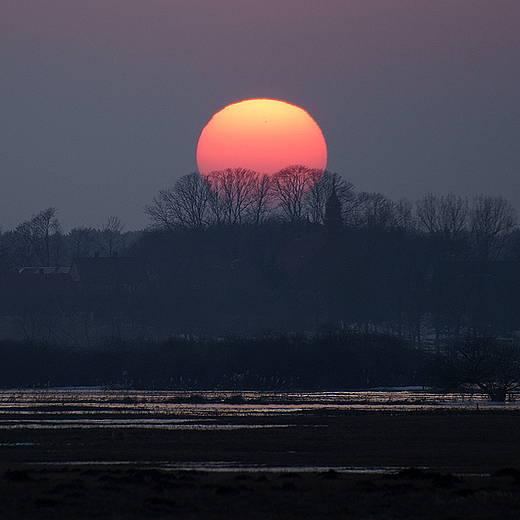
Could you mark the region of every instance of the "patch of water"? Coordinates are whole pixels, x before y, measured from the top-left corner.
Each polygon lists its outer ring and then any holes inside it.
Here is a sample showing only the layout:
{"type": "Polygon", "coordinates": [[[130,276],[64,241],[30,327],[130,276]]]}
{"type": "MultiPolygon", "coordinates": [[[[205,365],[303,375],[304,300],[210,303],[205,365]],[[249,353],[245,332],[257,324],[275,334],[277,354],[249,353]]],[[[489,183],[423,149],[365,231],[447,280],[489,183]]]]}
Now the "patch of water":
{"type": "MultiPolygon", "coordinates": [[[[403,466],[376,466],[372,467],[364,466],[273,466],[245,463],[238,461],[187,461],[181,462],[159,461],[66,461],[64,462],[42,462],[30,463],[29,466],[48,467],[125,467],[143,469],[154,469],[166,471],[185,471],[217,473],[269,473],[278,474],[303,473],[371,475],[393,475],[410,468],[403,466]]],[[[418,466],[413,469],[429,472],[443,472],[443,468],[437,468],[430,466],[418,466]]],[[[456,473],[456,476],[465,477],[490,475],[487,473],[456,473]]]]}
{"type": "Polygon", "coordinates": [[[0,429],[133,428],[191,430],[228,430],[250,428],[277,428],[289,426],[293,421],[276,417],[298,417],[318,411],[332,412],[349,410],[386,412],[417,411],[461,408],[496,409],[520,408],[520,402],[515,401],[499,404],[488,402],[482,394],[440,394],[419,389],[354,391],[344,392],[225,392],[221,391],[191,392],[84,389],[50,389],[46,390],[13,390],[0,392],[0,429]]]}
{"type": "Polygon", "coordinates": [[[262,429],[285,428],[291,426],[286,424],[198,424],[200,423],[188,424],[171,423],[160,421],[137,420],[133,421],[71,421],[67,420],[45,421],[34,422],[32,421],[19,421],[15,420],[11,422],[0,422],[0,430],[7,430],[24,429],[33,430],[50,429],[54,430],[63,429],[90,429],[94,428],[107,429],[128,429],[177,430],[206,430],[204,431],[219,430],[262,429]]]}
{"type": "MultiPolygon", "coordinates": [[[[267,473],[322,473],[331,472],[357,474],[393,474],[406,468],[403,467],[361,467],[343,466],[271,466],[259,464],[251,464],[238,461],[192,461],[178,462],[164,461],[152,462],[144,461],[140,462],[132,461],[66,461],[64,462],[39,462],[29,464],[33,466],[64,466],[87,467],[98,466],[102,467],[113,466],[121,466],[136,467],[144,469],[158,469],[168,471],[189,471],[267,473]]],[[[429,468],[417,468],[425,470],[429,468]]]]}

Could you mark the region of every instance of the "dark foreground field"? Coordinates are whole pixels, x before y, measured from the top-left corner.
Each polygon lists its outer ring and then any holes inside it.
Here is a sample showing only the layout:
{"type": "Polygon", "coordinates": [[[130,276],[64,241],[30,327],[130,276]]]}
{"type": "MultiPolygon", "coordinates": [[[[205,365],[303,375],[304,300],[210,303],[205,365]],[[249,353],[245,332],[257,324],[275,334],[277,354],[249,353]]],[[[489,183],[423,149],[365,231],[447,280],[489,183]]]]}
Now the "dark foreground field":
{"type": "Polygon", "coordinates": [[[253,425],[257,428],[172,430],[133,428],[34,428],[0,429],[0,518],[11,519],[51,518],[114,518],[289,519],[318,518],[395,519],[399,518],[486,519],[517,519],[520,509],[520,478],[514,468],[520,469],[520,412],[513,410],[449,410],[404,412],[320,411],[312,413],[226,418],[227,424],[253,425]],[[168,463],[211,461],[245,465],[243,469],[221,472],[168,469],[168,463]],[[346,467],[393,468],[389,474],[346,473],[339,470],[346,467]],[[272,469],[264,471],[256,465],[266,465],[272,469]],[[310,466],[319,466],[317,471],[307,471],[310,466]]]}

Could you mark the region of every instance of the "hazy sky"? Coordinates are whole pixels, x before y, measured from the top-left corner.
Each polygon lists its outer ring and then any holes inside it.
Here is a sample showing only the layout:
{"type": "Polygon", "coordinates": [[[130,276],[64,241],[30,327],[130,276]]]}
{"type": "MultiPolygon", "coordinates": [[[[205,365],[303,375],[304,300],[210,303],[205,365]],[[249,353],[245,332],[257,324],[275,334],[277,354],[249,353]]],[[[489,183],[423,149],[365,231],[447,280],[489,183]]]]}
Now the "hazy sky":
{"type": "Polygon", "coordinates": [[[329,150],[328,170],[340,173],[359,190],[381,192],[396,200],[403,197],[415,200],[428,191],[441,195],[451,191],[471,197],[480,193],[505,196],[520,210],[520,1],[516,0],[311,0],[258,2],[201,0],[0,0],[0,226],[6,231],[46,207],[56,206],[65,231],[76,225],[101,226],[111,214],[119,217],[129,229],[143,228],[148,221],[142,209],[160,189],[169,188],[178,177],[196,170],[196,144],[203,127],[214,113],[230,103],[253,97],[281,99],[305,108],[322,128],[329,150]]]}

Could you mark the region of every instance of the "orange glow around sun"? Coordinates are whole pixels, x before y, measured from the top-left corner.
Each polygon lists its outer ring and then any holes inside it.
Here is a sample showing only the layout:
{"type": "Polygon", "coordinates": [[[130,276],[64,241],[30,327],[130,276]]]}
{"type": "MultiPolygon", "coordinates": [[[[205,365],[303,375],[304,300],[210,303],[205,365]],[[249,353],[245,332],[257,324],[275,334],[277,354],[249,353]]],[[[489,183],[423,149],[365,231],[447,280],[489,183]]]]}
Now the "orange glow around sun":
{"type": "Polygon", "coordinates": [[[197,161],[199,172],[203,175],[207,175],[214,171],[239,168],[244,168],[263,174],[271,175],[288,166],[299,165],[312,169],[324,170],[327,162],[327,148],[321,129],[306,111],[296,106],[279,100],[263,99],[251,99],[229,105],[214,115],[204,128],[199,138],[197,150],[197,161]]]}

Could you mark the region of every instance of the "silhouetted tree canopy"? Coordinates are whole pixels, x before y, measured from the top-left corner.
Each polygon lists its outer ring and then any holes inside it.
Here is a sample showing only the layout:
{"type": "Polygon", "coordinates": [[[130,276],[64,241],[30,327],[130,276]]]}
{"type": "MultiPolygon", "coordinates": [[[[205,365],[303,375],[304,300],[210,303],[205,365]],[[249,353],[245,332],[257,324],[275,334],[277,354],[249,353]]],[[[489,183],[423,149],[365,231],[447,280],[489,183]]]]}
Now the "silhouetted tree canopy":
{"type": "Polygon", "coordinates": [[[135,342],[121,341],[103,342],[87,350],[63,347],[52,343],[0,341],[0,354],[3,361],[0,367],[0,388],[93,385],[119,386],[125,381],[134,388],[151,388],[181,390],[191,389],[314,390],[327,390],[423,384],[427,378],[424,355],[396,338],[375,334],[368,335],[349,332],[329,332],[310,338],[295,334],[261,335],[255,338],[228,337],[219,339],[202,337],[188,339],[172,338],[161,341],[145,341],[135,342]]]}
{"type": "Polygon", "coordinates": [[[437,360],[437,380],[446,387],[472,389],[478,389],[485,393],[494,401],[505,401],[509,393],[520,388],[520,345],[512,341],[498,340],[490,336],[482,335],[471,335],[456,341],[449,346],[443,349],[437,360]]]}
{"type": "Polygon", "coordinates": [[[270,177],[239,168],[215,172],[205,178],[194,172],[179,178],[170,189],[161,190],[145,210],[151,219],[146,231],[127,232],[117,217],[109,217],[100,230],[80,225],[66,234],[61,229],[56,208],[49,208],[0,235],[0,269],[1,297],[0,336],[57,341],[69,345],[91,345],[106,337],[132,339],[187,334],[224,335],[236,333],[254,336],[264,331],[313,333],[330,324],[337,329],[386,333],[406,340],[418,347],[430,347],[436,350],[471,331],[487,330],[499,337],[513,337],[520,329],[520,237],[515,209],[502,197],[479,196],[471,201],[453,194],[439,195],[427,194],[414,204],[404,199],[396,202],[381,193],[356,192],[353,186],[336,173],[315,171],[293,165],[270,177]],[[92,269],[104,272],[91,278],[74,259],[96,256],[127,259],[96,263],[92,269]],[[328,203],[334,191],[334,219],[324,219],[328,203]]]}

